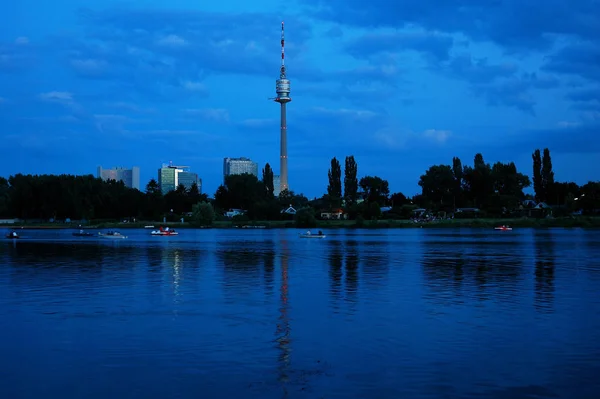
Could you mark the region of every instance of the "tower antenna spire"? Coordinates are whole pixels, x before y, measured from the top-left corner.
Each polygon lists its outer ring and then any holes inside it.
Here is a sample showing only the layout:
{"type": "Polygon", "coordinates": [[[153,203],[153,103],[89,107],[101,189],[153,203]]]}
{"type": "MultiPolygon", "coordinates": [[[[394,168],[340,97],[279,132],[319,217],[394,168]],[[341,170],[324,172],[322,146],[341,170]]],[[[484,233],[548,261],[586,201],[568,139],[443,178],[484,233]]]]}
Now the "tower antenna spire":
{"type": "Polygon", "coordinates": [[[288,158],[287,153],[287,133],[286,110],[286,104],[291,101],[290,94],[290,82],[287,78],[286,74],[285,57],[285,46],[284,23],[282,20],[281,27],[281,58],[280,77],[276,81],[276,89],[277,97],[273,100],[280,103],[281,109],[280,136],[280,187],[281,191],[285,190],[289,190],[288,179],[288,167],[287,162],[288,158]]]}
{"type": "Polygon", "coordinates": [[[285,80],[286,76],[285,57],[285,44],[284,25],[284,21],[282,21],[281,26],[281,59],[280,78],[285,80]]]}

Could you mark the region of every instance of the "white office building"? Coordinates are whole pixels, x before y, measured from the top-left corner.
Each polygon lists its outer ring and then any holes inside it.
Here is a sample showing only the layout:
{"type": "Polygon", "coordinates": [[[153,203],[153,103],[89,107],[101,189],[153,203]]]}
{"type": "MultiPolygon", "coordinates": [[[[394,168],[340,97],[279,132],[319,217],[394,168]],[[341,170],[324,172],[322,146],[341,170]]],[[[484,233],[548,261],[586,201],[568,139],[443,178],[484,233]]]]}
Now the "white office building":
{"type": "Polygon", "coordinates": [[[136,189],[140,190],[140,168],[135,166],[131,168],[117,167],[110,169],[103,169],[102,166],[97,166],[97,177],[105,181],[112,180],[118,181],[122,181],[125,185],[127,187],[136,189]]]}
{"type": "Polygon", "coordinates": [[[223,179],[225,182],[225,177],[231,175],[242,174],[246,173],[251,174],[259,178],[258,173],[258,164],[250,159],[243,157],[238,158],[224,158],[223,167],[223,179]]]}

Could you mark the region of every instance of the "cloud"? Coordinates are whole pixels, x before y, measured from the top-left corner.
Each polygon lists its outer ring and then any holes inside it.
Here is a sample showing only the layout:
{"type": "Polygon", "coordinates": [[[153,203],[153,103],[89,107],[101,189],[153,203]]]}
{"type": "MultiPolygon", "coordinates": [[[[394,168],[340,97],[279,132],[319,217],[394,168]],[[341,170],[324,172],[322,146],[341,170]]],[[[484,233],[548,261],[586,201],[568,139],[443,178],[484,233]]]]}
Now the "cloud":
{"type": "Polygon", "coordinates": [[[429,129],[422,133],[424,137],[436,143],[441,144],[445,143],[451,135],[451,131],[446,130],[429,129]]]}
{"type": "Polygon", "coordinates": [[[0,41],[0,72],[9,73],[18,73],[28,69],[35,65],[35,55],[36,47],[27,44],[29,41],[25,42],[26,38],[18,38],[12,42],[4,42],[0,41]]]}
{"type": "Polygon", "coordinates": [[[198,117],[208,121],[219,122],[229,122],[230,116],[228,110],[220,108],[205,108],[203,109],[187,109],[183,110],[183,114],[189,117],[194,118],[198,117]]]}
{"type": "Polygon", "coordinates": [[[73,97],[72,93],[68,92],[56,91],[44,93],[39,94],[39,98],[44,101],[64,103],[73,103],[73,97]]]}
{"type": "MultiPolygon", "coordinates": [[[[543,67],[544,70],[551,72],[577,76],[581,78],[593,81],[600,82],[600,45],[597,43],[585,42],[587,43],[580,43],[570,44],[562,48],[548,58],[548,60],[543,67]]],[[[597,38],[600,39],[600,34],[597,38]]]]}
{"type": "Polygon", "coordinates": [[[472,40],[493,42],[505,48],[524,50],[538,50],[550,48],[553,42],[553,35],[575,36],[587,39],[596,39],[600,34],[600,17],[596,0],[581,0],[569,3],[561,0],[547,0],[541,7],[539,3],[513,0],[505,1],[479,1],[465,0],[457,2],[442,0],[405,1],[391,4],[388,0],[373,0],[366,2],[359,0],[300,0],[311,10],[314,17],[346,25],[371,29],[383,27],[398,28],[417,25],[425,29],[451,33],[462,33],[472,40]]]}
{"type": "Polygon", "coordinates": [[[413,50],[430,56],[437,60],[443,60],[448,59],[454,40],[452,36],[436,32],[418,31],[394,31],[392,32],[384,32],[370,33],[352,40],[347,43],[345,48],[348,53],[356,58],[366,58],[383,53],[392,53],[405,50],[413,50]]]}

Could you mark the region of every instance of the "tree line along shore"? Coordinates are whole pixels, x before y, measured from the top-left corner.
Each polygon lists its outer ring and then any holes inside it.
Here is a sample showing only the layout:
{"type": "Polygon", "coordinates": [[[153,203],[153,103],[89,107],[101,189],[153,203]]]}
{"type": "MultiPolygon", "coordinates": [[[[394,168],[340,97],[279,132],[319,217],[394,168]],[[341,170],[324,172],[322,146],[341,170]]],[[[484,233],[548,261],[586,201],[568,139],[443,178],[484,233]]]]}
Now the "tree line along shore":
{"type": "Polygon", "coordinates": [[[482,154],[475,154],[472,165],[463,165],[459,157],[454,157],[451,164],[431,165],[419,179],[421,193],[410,197],[400,192],[390,193],[388,181],[378,176],[358,176],[358,165],[353,155],[345,157],[343,174],[341,162],[334,157],[327,172],[329,184],[321,197],[310,200],[304,195],[285,190],[275,197],[273,183],[273,171],[268,163],[262,171],[262,179],[249,174],[227,176],[212,197],[200,192],[195,184],[188,189],[181,185],[164,196],[156,180],[150,180],[143,191],[125,187],[123,183],[112,180],[104,181],[91,175],[16,175],[0,179],[0,218],[6,223],[15,218],[18,226],[43,228],[76,226],[99,227],[142,227],[156,224],[183,227],[321,227],[326,228],[349,227],[386,228],[401,227],[487,227],[502,224],[525,227],[600,227],[600,182],[589,182],[581,186],[573,182],[555,182],[550,150],[534,150],[532,157],[532,177],[518,171],[514,163],[486,163],[482,154]],[[523,190],[532,186],[534,194],[526,195],[523,190]]]}

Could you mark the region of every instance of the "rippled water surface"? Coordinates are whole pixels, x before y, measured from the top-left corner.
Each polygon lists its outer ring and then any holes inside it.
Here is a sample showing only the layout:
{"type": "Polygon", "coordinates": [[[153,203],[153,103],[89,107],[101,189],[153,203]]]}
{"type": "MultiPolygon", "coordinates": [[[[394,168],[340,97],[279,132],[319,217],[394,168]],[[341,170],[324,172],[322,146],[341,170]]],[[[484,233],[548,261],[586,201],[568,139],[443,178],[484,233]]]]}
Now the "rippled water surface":
{"type": "Polygon", "coordinates": [[[326,240],[300,239],[295,230],[183,230],[179,237],[151,237],[148,230],[123,230],[130,238],[117,241],[72,237],[71,231],[23,231],[21,241],[0,243],[0,398],[371,398],[559,398],[596,399],[600,397],[600,231],[573,229],[495,231],[468,229],[406,229],[398,230],[329,230],[326,240]]]}

